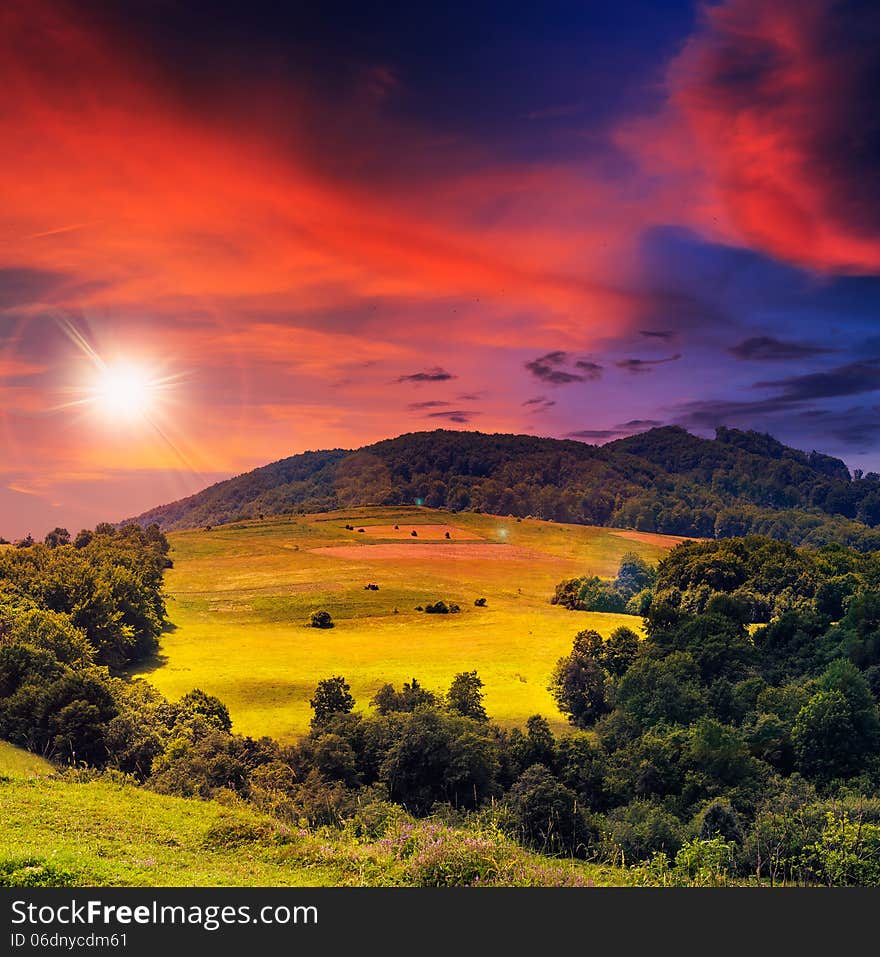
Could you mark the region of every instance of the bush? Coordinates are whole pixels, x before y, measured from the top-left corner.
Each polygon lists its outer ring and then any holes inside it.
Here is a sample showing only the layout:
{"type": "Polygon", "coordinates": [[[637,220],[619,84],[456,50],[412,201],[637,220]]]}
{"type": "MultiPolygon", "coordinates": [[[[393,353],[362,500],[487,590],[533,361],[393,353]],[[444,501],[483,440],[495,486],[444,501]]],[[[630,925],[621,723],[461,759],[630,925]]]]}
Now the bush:
{"type": "Polygon", "coordinates": [[[94,885],[95,881],[72,869],[60,866],[52,862],[28,857],[30,858],[12,858],[0,861],[0,887],[65,887],[94,885]]]}
{"type": "Polygon", "coordinates": [[[853,821],[847,812],[839,813],[828,811],[820,840],[805,849],[805,855],[817,877],[829,886],[880,886],[880,826],[857,819],[853,821]]]}
{"type": "Polygon", "coordinates": [[[734,867],[734,855],[735,845],[719,837],[709,839],[699,839],[687,842],[675,856],[674,873],[680,883],[686,883],[690,886],[725,886],[729,881],[729,876],[734,867]]]}
{"type": "Polygon", "coordinates": [[[267,822],[239,820],[233,818],[221,817],[212,824],[206,832],[202,842],[204,847],[210,849],[220,849],[241,847],[250,844],[264,843],[270,841],[277,841],[286,837],[288,832],[284,828],[274,827],[267,822]]]}
{"type": "Polygon", "coordinates": [[[572,870],[536,864],[496,827],[488,826],[463,830],[430,821],[421,823],[404,822],[379,842],[379,846],[401,863],[403,881],[420,886],[447,887],[472,886],[527,886],[532,885],[581,886],[586,883],[581,876],[572,870]]]}
{"type": "Polygon", "coordinates": [[[522,773],[510,791],[510,805],[517,834],[525,843],[545,853],[566,853],[584,856],[588,848],[594,842],[594,835],[582,810],[575,792],[565,786],[543,765],[535,764],[522,773]]]}
{"type": "Polygon", "coordinates": [[[606,856],[615,863],[624,864],[650,860],[657,852],[663,852],[672,858],[681,848],[686,836],[684,826],[675,816],[656,804],[645,801],[637,800],[626,806],[616,809],[608,815],[606,837],[606,856]]]}
{"type": "Polygon", "coordinates": [[[334,627],[334,623],[330,614],[325,610],[319,610],[312,613],[309,620],[310,626],[314,628],[327,629],[334,627]]]}
{"type": "Polygon", "coordinates": [[[697,818],[696,823],[700,839],[705,840],[720,838],[729,843],[741,844],[743,840],[743,834],[737,813],[728,801],[721,799],[716,799],[708,804],[700,813],[697,818]]]}
{"type": "Polygon", "coordinates": [[[452,614],[460,612],[460,605],[453,603],[448,603],[442,600],[440,600],[432,604],[428,604],[424,607],[424,611],[429,614],[452,614]]]}

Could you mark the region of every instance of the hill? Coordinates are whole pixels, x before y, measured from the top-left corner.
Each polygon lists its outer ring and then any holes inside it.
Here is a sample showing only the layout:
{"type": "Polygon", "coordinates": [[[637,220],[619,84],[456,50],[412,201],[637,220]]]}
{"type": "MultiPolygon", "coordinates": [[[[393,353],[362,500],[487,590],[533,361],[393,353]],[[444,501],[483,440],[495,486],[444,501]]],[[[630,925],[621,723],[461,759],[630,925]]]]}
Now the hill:
{"type": "Polygon", "coordinates": [[[4,741],[0,740],[0,776],[17,776],[29,777],[50,774],[53,770],[53,766],[47,761],[37,755],[4,741]]]}
{"type": "Polygon", "coordinates": [[[291,827],[240,802],[232,807],[212,800],[193,800],[157,794],[114,776],[86,773],[35,779],[0,777],[0,804],[4,811],[4,826],[0,835],[0,886],[284,886],[425,886],[455,884],[558,886],[618,885],[632,882],[634,874],[605,865],[555,859],[524,849],[494,829],[466,822],[456,827],[412,819],[401,811],[379,826],[371,821],[369,839],[341,829],[291,827]]]}
{"type": "Polygon", "coordinates": [[[838,542],[866,550],[880,547],[880,475],[851,475],[843,461],[817,452],[806,453],[784,446],[770,436],[721,428],[714,439],[699,438],[678,427],[663,427],[598,447],[575,441],[528,436],[440,430],[402,435],[353,451],[337,449],[295,455],[228,480],[182,500],[150,510],[132,520],[142,525],[156,522],[162,529],[183,529],[275,515],[368,505],[418,505],[602,526],[626,527],[648,532],[710,538],[758,533],[800,544],[838,542]]]}
{"type": "Polygon", "coordinates": [[[630,615],[597,613],[573,617],[549,601],[559,580],[586,573],[613,578],[623,555],[634,550],[653,564],[681,539],[609,529],[410,507],[373,507],[233,524],[170,534],[174,566],[166,572],[167,610],[176,627],[161,638],[161,659],[140,665],[138,670],[163,693],[175,700],[196,685],[227,703],[238,731],[290,741],[307,732],[311,715],[309,701],[318,680],[343,671],[362,712],[385,681],[400,684],[415,677],[432,690],[444,690],[458,671],[476,669],[486,685],[486,710],[503,726],[522,725],[532,713],[546,714],[557,730],[567,725],[547,689],[549,674],[579,628],[594,627],[606,636],[622,623],[639,630],[641,620],[630,615]],[[311,611],[328,610],[336,626],[323,632],[306,627],[311,611]],[[417,609],[440,600],[459,605],[461,613],[436,616],[417,609]],[[478,598],[487,598],[486,607],[474,606],[478,598]]]}

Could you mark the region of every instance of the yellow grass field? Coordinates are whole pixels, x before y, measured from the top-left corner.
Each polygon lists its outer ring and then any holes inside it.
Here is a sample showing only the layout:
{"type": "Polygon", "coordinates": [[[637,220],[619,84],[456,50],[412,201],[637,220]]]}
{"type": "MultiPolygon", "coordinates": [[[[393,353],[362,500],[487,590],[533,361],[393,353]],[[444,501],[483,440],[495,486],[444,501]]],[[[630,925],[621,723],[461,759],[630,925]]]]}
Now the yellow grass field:
{"type": "Polygon", "coordinates": [[[229,706],[237,732],[291,741],[307,730],[311,714],[308,702],[318,680],[338,673],[346,677],[361,710],[384,682],[399,684],[414,677],[431,689],[444,690],[457,672],[476,669],[484,682],[489,715],[504,726],[520,725],[533,713],[545,714],[558,729],[566,725],[546,688],[554,662],[570,649],[574,633],[589,626],[606,635],[622,623],[640,630],[641,620],[629,616],[570,612],[548,602],[561,579],[586,574],[613,577],[623,553],[634,550],[653,562],[681,539],[599,528],[407,507],[375,507],[266,520],[171,534],[174,568],[167,573],[168,609],[176,628],[162,638],[159,660],[138,671],[174,700],[195,686],[218,696],[229,706]],[[440,599],[460,604],[461,614],[429,615],[414,609],[440,599]],[[329,610],[337,626],[326,631],[307,627],[311,611],[329,610]],[[484,609],[473,606],[480,596],[488,600],[484,609]],[[379,585],[378,592],[363,588],[369,582],[379,585]]]}

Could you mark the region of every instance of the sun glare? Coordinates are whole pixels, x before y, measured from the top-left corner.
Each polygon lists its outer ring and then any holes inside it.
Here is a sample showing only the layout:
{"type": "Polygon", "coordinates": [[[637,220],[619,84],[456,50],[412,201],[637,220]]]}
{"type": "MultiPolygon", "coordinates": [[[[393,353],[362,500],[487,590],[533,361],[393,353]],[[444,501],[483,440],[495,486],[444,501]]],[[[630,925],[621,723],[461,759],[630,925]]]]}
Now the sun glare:
{"type": "Polygon", "coordinates": [[[145,368],[129,362],[117,362],[103,366],[99,371],[97,380],[92,390],[92,397],[95,404],[103,414],[112,419],[131,421],[145,418],[154,406],[159,385],[145,368]]]}

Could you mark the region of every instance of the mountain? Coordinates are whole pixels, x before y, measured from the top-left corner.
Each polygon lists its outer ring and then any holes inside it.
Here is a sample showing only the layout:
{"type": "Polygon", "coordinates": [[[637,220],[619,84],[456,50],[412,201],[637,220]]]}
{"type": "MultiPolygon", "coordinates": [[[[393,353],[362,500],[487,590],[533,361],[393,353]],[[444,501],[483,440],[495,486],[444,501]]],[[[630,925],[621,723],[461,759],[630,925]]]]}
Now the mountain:
{"type": "Polygon", "coordinates": [[[301,453],[225,481],[187,498],[148,511],[131,521],[174,529],[218,524],[249,518],[367,504],[422,504],[432,507],[488,512],[701,537],[725,537],[756,532],[801,544],[845,543],[866,550],[880,547],[880,479],[876,474],[851,476],[843,461],[817,452],[805,453],[785,446],[769,435],[719,428],[714,439],[700,438],[679,427],[661,427],[598,447],[575,441],[529,436],[441,430],[406,434],[352,451],[338,449],[301,453]]]}

